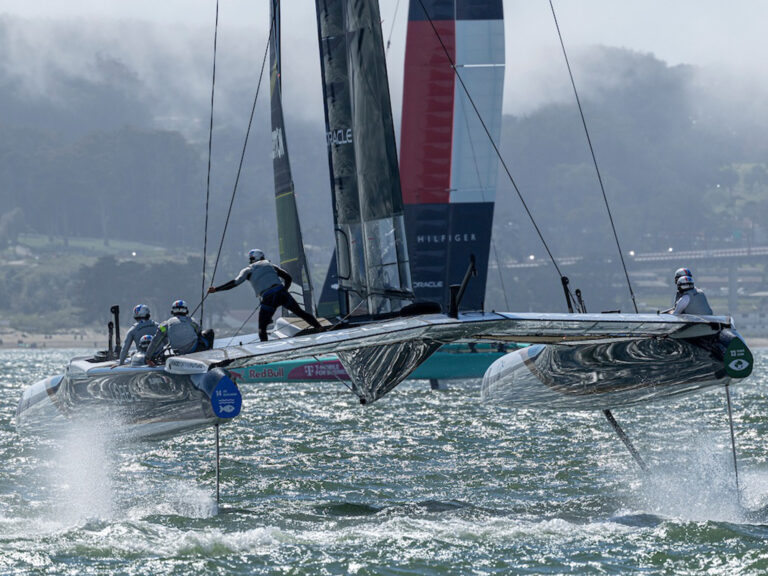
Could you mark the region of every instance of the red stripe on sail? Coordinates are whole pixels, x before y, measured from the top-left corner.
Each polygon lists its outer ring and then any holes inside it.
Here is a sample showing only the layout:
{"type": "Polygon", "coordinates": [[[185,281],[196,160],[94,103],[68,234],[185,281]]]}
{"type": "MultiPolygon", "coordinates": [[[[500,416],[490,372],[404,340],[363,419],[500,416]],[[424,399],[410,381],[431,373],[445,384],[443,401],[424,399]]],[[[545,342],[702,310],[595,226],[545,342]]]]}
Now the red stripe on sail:
{"type": "MultiPolygon", "coordinates": [[[[400,156],[400,168],[403,199],[406,204],[437,203],[448,203],[450,196],[451,163],[454,101],[454,74],[439,40],[428,21],[410,21],[408,25],[406,49],[400,156]]],[[[455,21],[436,21],[433,22],[452,58],[455,59],[455,21]]]]}

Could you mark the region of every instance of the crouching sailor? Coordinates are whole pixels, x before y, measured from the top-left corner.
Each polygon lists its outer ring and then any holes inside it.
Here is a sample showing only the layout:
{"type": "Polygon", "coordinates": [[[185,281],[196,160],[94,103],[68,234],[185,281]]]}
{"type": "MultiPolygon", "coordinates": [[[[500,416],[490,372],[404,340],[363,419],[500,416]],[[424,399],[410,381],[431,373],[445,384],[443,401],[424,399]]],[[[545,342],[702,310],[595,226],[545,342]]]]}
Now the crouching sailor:
{"type": "Polygon", "coordinates": [[[153,337],[152,335],[143,335],[137,345],[137,351],[131,357],[130,366],[143,366],[147,364],[146,359],[146,352],[149,346],[152,341],[153,337]]]}
{"type": "Polygon", "coordinates": [[[677,286],[680,293],[680,297],[676,302],[673,314],[712,315],[713,312],[704,293],[694,287],[694,282],[692,276],[681,276],[677,281],[677,286]]]}
{"type": "Polygon", "coordinates": [[[157,323],[150,319],[150,310],[148,306],[143,304],[139,304],[133,308],[133,315],[136,322],[127,332],[125,337],[125,341],[120,353],[119,364],[124,365],[131,345],[135,344],[137,350],[141,350],[139,344],[144,336],[153,336],[156,332],[158,327],[157,323]]]}
{"type": "Polygon", "coordinates": [[[173,354],[187,354],[197,351],[209,349],[213,342],[213,335],[211,330],[201,331],[200,327],[193,319],[188,316],[188,306],[184,300],[175,300],[172,305],[171,311],[172,317],[160,324],[146,352],[146,363],[151,366],[155,366],[167,344],[169,346],[173,354]]]}
{"type": "Polygon", "coordinates": [[[303,310],[288,291],[292,281],[290,274],[266,259],[264,253],[258,249],[249,250],[249,265],[241,271],[236,278],[217,287],[211,286],[208,290],[209,294],[219,291],[229,290],[249,280],[256,294],[260,299],[259,324],[259,337],[261,341],[267,341],[267,329],[278,307],[282,306],[295,314],[316,329],[322,328],[320,324],[312,314],[303,310]],[[284,285],[281,279],[285,281],[284,285]]]}

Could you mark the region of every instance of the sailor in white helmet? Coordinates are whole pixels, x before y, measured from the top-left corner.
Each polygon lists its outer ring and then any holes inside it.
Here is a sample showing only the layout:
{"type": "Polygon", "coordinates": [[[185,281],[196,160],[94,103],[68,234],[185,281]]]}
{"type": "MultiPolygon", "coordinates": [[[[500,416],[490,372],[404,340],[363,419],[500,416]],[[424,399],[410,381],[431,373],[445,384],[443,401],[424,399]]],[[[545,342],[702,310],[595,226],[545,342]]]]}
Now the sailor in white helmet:
{"type": "Polygon", "coordinates": [[[175,300],[172,305],[171,311],[172,317],[159,325],[146,353],[147,365],[154,366],[167,343],[174,354],[187,354],[206,348],[201,343],[201,328],[193,319],[188,316],[188,306],[184,300],[175,300]]]}
{"type": "MultiPolygon", "coordinates": [[[[689,277],[693,280],[693,275],[690,269],[686,268],[680,268],[675,271],[674,282],[677,288],[678,281],[681,277],[685,276],[689,277]]],[[[672,310],[674,308],[680,298],[683,294],[679,287],[678,287],[675,295],[672,310]]]]}
{"type": "Polygon", "coordinates": [[[261,301],[259,313],[259,337],[262,342],[267,340],[267,328],[271,321],[277,308],[282,306],[292,312],[318,330],[322,326],[313,315],[308,312],[304,311],[287,290],[293,282],[290,274],[266,259],[264,253],[258,249],[253,249],[248,252],[249,265],[240,271],[236,278],[216,287],[212,286],[208,289],[208,293],[229,290],[249,280],[257,296],[261,301]]]}
{"type": "Polygon", "coordinates": [[[153,338],[153,335],[146,335],[141,338],[137,347],[137,351],[131,357],[130,366],[141,366],[146,365],[146,352],[153,338]]]}
{"type": "Polygon", "coordinates": [[[132,343],[139,349],[139,344],[143,336],[148,335],[153,336],[157,330],[157,323],[150,319],[150,310],[148,306],[144,304],[137,304],[133,310],[133,316],[136,321],[132,327],[126,332],[125,339],[120,355],[119,362],[120,366],[125,363],[132,343]]]}
{"type": "Polygon", "coordinates": [[[681,297],[677,300],[673,314],[713,315],[713,312],[703,291],[695,289],[693,278],[689,276],[683,276],[678,279],[677,284],[678,288],[682,293],[681,297]]]}

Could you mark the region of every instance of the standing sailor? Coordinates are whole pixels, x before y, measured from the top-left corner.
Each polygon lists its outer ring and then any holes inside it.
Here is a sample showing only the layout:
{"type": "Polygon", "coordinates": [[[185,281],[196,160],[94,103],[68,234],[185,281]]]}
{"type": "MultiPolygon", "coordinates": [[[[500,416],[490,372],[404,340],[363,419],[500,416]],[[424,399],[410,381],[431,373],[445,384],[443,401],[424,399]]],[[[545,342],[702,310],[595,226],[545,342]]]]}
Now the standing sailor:
{"type": "Polygon", "coordinates": [[[287,290],[293,282],[290,274],[278,266],[271,263],[260,249],[249,250],[249,265],[240,271],[237,277],[217,287],[211,286],[208,290],[209,294],[219,291],[229,290],[249,280],[256,294],[260,298],[259,325],[259,337],[261,341],[267,341],[267,327],[271,322],[277,308],[281,306],[295,314],[316,329],[322,328],[320,324],[312,314],[303,310],[287,290]],[[284,285],[281,279],[285,281],[284,285]]]}
{"type": "Polygon", "coordinates": [[[174,354],[188,354],[196,351],[210,348],[212,341],[208,342],[197,323],[188,316],[188,306],[184,300],[175,300],[172,305],[171,311],[172,317],[160,324],[146,352],[147,365],[153,366],[167,344],[169,345],[174,354]]]}
{"type": "Polygon", "coordinates": [[[133,315],[136,322],[126,333],[124,345],[121,350],[119,361],[119,366],[125,363],[131,345],[135,344],[138,351],[140,342],[143,336],[147,335],[152,336],[157,330],[158,324],[150,319],[150,310],[148,306],[144,304],[139,304],[133,308],[133,315]]]}
{"type": "Polygon", "coordinates": [[[678,289],[682,294],[676,303],[673,314],[677,315],[682,314],[705,315],[712,315],[713,312],[703,291],[695,289],[693,278],[689,276],[683,276],[678,279],[677,284],[678,289]]]}

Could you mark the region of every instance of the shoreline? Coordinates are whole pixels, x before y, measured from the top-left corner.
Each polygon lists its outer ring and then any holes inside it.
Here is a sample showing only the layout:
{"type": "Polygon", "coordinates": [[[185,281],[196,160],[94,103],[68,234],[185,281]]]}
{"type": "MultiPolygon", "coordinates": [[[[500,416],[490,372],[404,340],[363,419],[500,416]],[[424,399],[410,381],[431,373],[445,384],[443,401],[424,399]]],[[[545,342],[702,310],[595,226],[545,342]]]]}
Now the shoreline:
{"type": "Polygon", "coordinates": [[[49,333],[36,333],[7,329],[0,330],[0,350],[23,349],[50,349],[87,348],[106,349],[108,337],[105,329],[102,331],[91,328],[66,331],[61,330],[49,333]]]}

